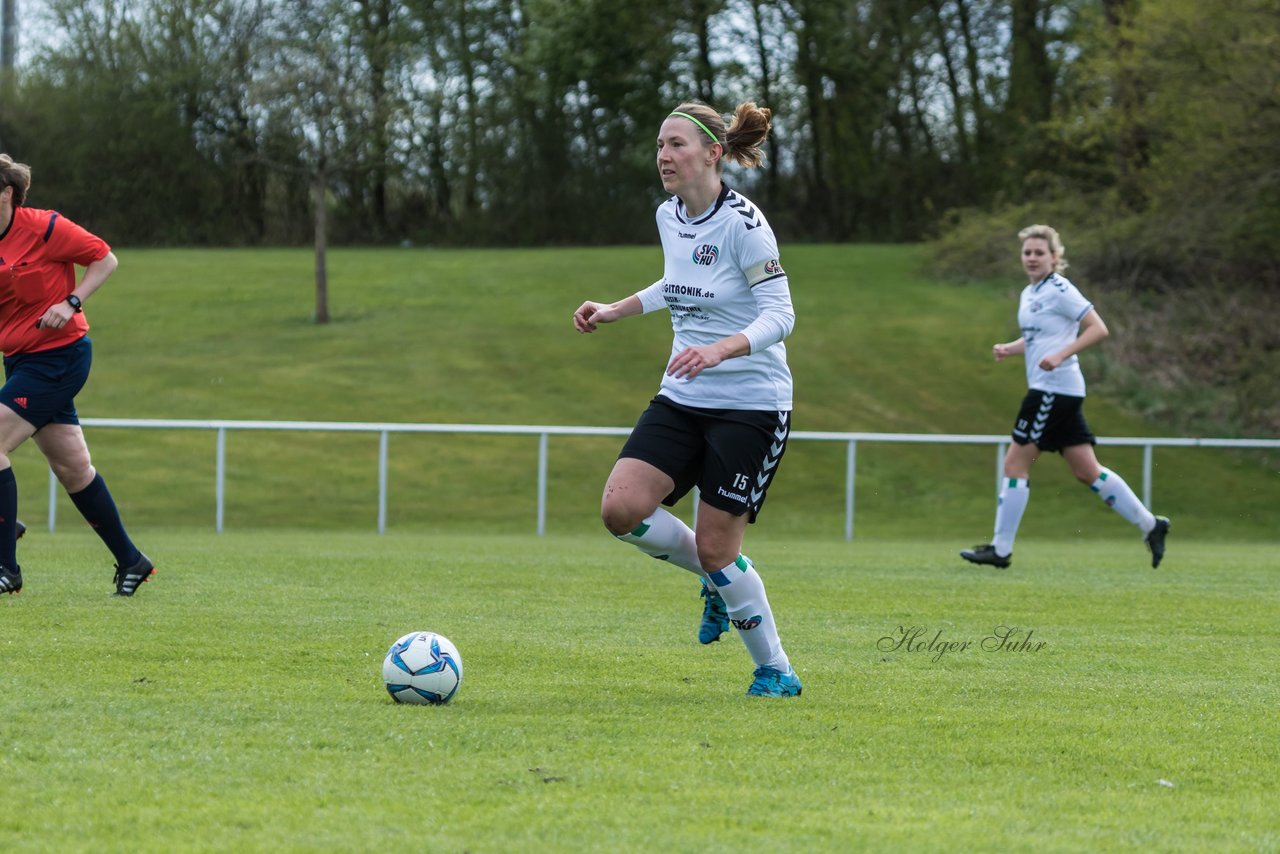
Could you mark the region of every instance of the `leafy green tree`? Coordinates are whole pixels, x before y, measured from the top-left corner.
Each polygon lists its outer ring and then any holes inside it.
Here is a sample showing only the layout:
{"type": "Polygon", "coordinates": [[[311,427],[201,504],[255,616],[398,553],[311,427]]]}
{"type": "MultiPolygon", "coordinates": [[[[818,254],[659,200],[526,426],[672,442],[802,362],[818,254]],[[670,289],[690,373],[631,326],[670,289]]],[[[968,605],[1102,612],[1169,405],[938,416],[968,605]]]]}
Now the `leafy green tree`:
{"type": "Polygon", "coordinates": [[[36,176],[31,203],[57,207],[74,218],[80,218],[114,241],[135,240],[157,243],[198,242],[228,238],[218,221],[223,183],[197,146],[189,116],[174,103],[172,79],[152,61],[149,38],[145,38],[155,8],[145,3],[123,9],[112,4],[89,4],[52,0],[47,11],[74,51],[48,51],[36,57],[17,83],[12,102],[3,117],[3,136],[11,154],[32,164],[36,176]]]}

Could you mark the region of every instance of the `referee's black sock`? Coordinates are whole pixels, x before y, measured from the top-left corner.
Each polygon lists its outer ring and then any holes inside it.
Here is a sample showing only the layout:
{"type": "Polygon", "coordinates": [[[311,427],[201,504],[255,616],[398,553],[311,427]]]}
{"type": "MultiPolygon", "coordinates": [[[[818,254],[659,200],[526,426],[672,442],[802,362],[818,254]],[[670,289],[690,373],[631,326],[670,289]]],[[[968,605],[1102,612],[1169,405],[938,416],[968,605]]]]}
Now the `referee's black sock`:
{"type": "Polygon", "coordinates": [[[16,480],[11,467],[0,470],[0,566],[15,571],[20,571],[16,556],[17,516],[17,493],[16,480]]]}
{"type": "Polygon", "coordinates": [[[85,489],[69,495],[77,509],[114,555],[118,566],[127,568],[135,564],[140,558],[140,553],[127,534],[114,501],[101,475],[97,474],[92,482],[85,489]]]}

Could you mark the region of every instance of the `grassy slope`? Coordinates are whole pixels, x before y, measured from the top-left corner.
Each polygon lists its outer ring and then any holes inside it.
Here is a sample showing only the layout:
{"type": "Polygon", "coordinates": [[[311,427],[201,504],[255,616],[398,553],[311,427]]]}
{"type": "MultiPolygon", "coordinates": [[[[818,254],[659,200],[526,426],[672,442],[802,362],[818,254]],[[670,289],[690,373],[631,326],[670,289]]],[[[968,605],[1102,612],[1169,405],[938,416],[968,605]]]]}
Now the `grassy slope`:
{"type": "Polygon", "coordinates": [[[0,601],[5,666],[0,672],[0,776],[6,787],[0,850],[97,851],[671,851],[1036,850],[1272,851],[1280,844],[1274,799],[1278,760],[1274,557],[1268,544],[1185,545],[1179,563],[1158,574],[1135,568],[1109,544],[1032,543],[1019,572],[968,571],[931,546],[905,542],[861,544],[853,558],[841,543],[779,542],[756,551],[790,654],[806,684],[799,700],[771,702],[743,697],[751,666],[737,639],[699,648],[693,637],[699,603],[693,578],[600,537],[467,537],[279,532],[158,534],[154,545],[171,559],[134,600],[111,600],[100,548],[86,531],[26,543],[31,563],[46,567],[20,596],[0,601]],[[392,639],[416,627],[444,631],[462,651],[467,678],[449,708],[395,707],[379,686],[379,660],[392,639]],[[901,625],[976,646],[943,654],[887,648],[901,625]],[[978,648],[999,625],[1016,626],[1047,645],[1033,652],[978,648]]]}
{"type": "MultiPolygon", "coordinates": [[[[85,416],[554,424],[629,426],[656,386],[671,337],[664,316],[635,319],[584,338],[572,333],[568,315],[583,298],[616,299],[653,279],[661,263],[656,247],[576,250],[339,250],[329,257],[333,324],[314,326],[310,254],[301,250],[121,251],[122,268],[89,307],[97,356],[93,377],[78,403],[85,416]]],[[[992,363],[989,343],[1014,337],[1016,278],[986,286],[943,286],[916,273],[917,250],[906,247],[797,246],[786,253],[799,320],[788,346],[797,382],[796,429],[1004,433],[1024,389],[1021,365],[992,363]]],[[[232,434],[228,442],[228,526],[372,527],[375,520],[376,436],[258,434],[232,434]]],[[[533,527],[536,444],[532,438],[397,437],[391,439],[390,525],[398,529],[526,532],[533,527]]],[[[876,537],[931,535],[974,542],[990,531],[995,452],[988,447],[861,446],[859,453],[858,535],[876,537]]],[[[89,437],[96,457],[135,528],[210,524],[213,517],[213,436],[209,433],[96,431],[89,437]]],[[[1253,455],[1195,449],[1156,451],[1155,508],[1174,517],[1177,538],[1272,538],[1280,487],[1274,468],[1253,455]]],[[[839,538],[843,529],[843,446],[794,443],[759,530],[768,534],[839,538]]],[[[615,439],[558,439],[551,442],[550,527],[552,531],[594,531],[599,488],[619,445],[615,439]]],[[[1129,536],[1128,528],[1069,478],[1057,459],[1041,464],[1024,530],[1029,535],[1129,536]]],[[[1162,426],[1126,416],[1120,402],[1098,393],[1088,403],[1087,415],[1099,435],[1166,435],[1162,426]]],[[[33,448],[17,455],[25,520],[43,523],[47,477],[33,448]]],[[[1139,487],[1140,450],[1103,449],[1102,459],[1139,487]]],[[[69,503],[61,498],[60,517],[75,519],[69,503]]]]}

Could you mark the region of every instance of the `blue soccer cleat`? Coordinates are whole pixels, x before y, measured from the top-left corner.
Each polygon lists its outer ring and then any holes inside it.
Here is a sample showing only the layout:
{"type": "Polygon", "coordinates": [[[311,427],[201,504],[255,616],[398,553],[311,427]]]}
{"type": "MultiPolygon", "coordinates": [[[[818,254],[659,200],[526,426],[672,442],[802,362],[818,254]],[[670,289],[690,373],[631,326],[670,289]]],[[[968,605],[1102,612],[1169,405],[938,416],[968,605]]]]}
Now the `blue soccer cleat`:
{"type": "Polygon", "coordinates": [[[761,696],[780,697],[799,696],[802,691],[802,686],[797,674],[791,666],[786,672],[767,666],[759,666],[754,672],[754,679],[747,692],[748,696],[761,696]]]}
{"type": "Polygon", "coordinates": [[[702,587],[700,595],[705,598],[704,609],[698,632],[698,639],[700,643],[705,645],[717,641],[724,632],[728,631],[730,624],[726,606],[721,596],[704,581],[702,587]]]}

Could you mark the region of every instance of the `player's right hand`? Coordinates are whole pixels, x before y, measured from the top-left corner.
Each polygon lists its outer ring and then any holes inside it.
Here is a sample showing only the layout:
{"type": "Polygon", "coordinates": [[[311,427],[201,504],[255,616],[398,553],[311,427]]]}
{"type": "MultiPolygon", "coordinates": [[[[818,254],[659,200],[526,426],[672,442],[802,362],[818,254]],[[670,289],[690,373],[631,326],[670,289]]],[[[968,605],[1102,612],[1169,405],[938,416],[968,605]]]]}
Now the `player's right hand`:
{"type": "Polygon", "coordinates": [[[573,318],[575,329],[581,333],[589,333],[594,332],[598,324],[612,322],[618,318],[618,313],[612,306],[590,301],[586,301],[574,313],[573,318]]]}

